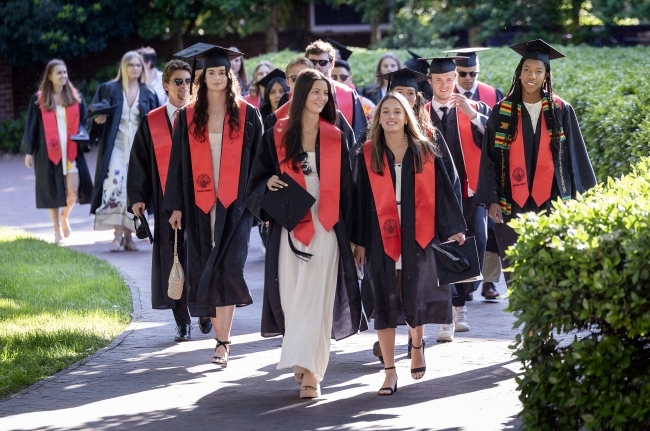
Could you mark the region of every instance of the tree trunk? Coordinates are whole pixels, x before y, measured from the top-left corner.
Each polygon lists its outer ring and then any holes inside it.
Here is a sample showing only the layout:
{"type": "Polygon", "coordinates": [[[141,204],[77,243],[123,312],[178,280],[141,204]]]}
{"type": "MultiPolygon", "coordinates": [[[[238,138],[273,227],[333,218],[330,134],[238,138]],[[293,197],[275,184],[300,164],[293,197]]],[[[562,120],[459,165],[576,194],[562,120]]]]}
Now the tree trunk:
{"type": "Polygon", "coordinates": [[[271,4],[269,14],[269,20],[266,31],[266,52],[278,52],[278,33],[277,10],[277,4],[271,4]]]}
{"type": "Polygon", "coordinates": [[[174,48],[176,52],[180,51],[184,49],[184,38],[183,31],[179,28],[175,33],[174,31],[172,38],[173,38],[173,42],[174,48]]]}
{"type": "Polygon", "coordinates": [[[382,37],[380,28],[379,27],[381,19],[381,9],[376,13],[372,15],[370,22],[370,37],[371,35],[370,43],[373,47],[380,42],[382,37]]]}
{"type": "Polygon", "coordinates": [[[481,46],[483,45],[482,41],[480,37],[480,27],[476,26],[473,26],[468,29],[468,46],[470,47],[481,46]]]}

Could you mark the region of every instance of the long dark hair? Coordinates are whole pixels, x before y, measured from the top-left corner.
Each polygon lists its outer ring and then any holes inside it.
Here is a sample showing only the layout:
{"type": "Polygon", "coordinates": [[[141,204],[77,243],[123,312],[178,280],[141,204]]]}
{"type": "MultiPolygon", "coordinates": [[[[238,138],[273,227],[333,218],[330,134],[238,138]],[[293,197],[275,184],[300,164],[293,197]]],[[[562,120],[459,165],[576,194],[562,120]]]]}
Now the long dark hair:
{"type": "MultiPolygon", "coordinates": [[[[519,112],[517,107],[523,103],[522,93],[521,74],[524,63],[526,59],[522,58],[513,75],[511,86],[506,96],[507,100],[512,103],[512,111],[508,123],[507,134],[509,138],[508,144],[512,142],[516,139],[518,131],[518,120],[519,112]]],[[[548,75],[542,84],[541,91],[543,96],[548,98],[550,113],[550,127],[552,131],[551,142],[551,149],[556,155],[559,150],[561,133],[561,122],[557,115],[556,104],[552,81],[552,75],[550,65],[543,62],[545,66],[545,70],[548,75]]],[[[543,111],[541,115],[546,115],[543,111]]]]}
{"type": "Polygon", "coordinates": [[[326,76],[319,71],[314,69],[304,69],[298,76],[294,87],[292,100],[289,110],[289,120],[282,144],[285,149],[285,158],[281,163],[290,163],[295,171],[298,171],[300,164],[300,154],[302,151],[302,114],[305,108],[306,100],[315,82],[321,80],[325,82],[327,86],[329,96],[325,106],[319,116],[335,126],[337,115],[332,87],[326,76]]]}
{"type": "MultiPolygon", "coordinates": [[[[67,67],[63,60],[57,59],[51,59],[48,63],[44,71],[39,89],[40,93],[40,99],[36,102],[47,111],[53,111],[56,107],[53,94],[54,90],[52,82],[49,80],[49,76],[53,71],[55,67],[60,66],[67,67]]],[[[72,106],[76,103],[80,103],[80,98],[76,90],[68,78],[66,83],[63,87],[61,93],[61,102],[64,107],[72,106]]]]}
{"type": "MultiPolygon", "coordinates": [[[[277,82],[281,85],[286,95],[289,91],[289,87],[286,85],[285,78],[280,77],[276,77],[269,81],[265,89],[264,96],[260,106],[260,113],[263,119],[264,119],[274,112],[273,111],[270,100],[270,93],[273,87],[277,82]]],[[[276,109],[280,107],[280,102],[276,108],[276,109]]]]}
{"type": "MultiPolygon", "coordinates": [[[[227,94],[226,99],[226,112],[228,116],[229,137],[233,139],[233,132],[239,132],[241,126],[239,119],[239,104],[244,103],[241,97],[241,91],[237,77],[232,71],[230,67],[226,67],[227,75],[227,85],[225,90],[227,94]]],[[[197,93],[192,121],[194,125],[194,138],[201,142],[205,140],[205,134],[209,120],[206,75],[205,70],[199,78],[197,93]]]]}

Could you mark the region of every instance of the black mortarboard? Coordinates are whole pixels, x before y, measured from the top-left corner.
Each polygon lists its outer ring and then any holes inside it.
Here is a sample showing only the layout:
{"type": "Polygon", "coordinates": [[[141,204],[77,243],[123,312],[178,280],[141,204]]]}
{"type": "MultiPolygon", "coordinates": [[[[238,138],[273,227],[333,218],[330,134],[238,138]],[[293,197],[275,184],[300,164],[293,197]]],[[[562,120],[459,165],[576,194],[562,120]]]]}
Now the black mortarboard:
{"type": "Polygon", "coordinates": [[[443,285],[462,282],[470,280],[482,279],[475,239],[472,235],[472,237],[467,237],[463,245],[459,245],[456,241],[452,241],[441,244],[432,244],[435,256],[439,285],[443,285]]]}
{"type": "Polygon", "coordinates": [[[96,103],[92,103],[88,108],[89,114],[89,119],[102,115],[111,115],[119,105],[117,104],[111,106],[108,100],[102,100],[96,103]]]}
{"type": "MultiPolygon", "coordinates": [[[[245,55],[242,53],[218,46],[204,43],[197,43],[173,55],[173,57],[177,57],[189,62],[192,58],[192,82],[194,82],[194,76],[198,61],[203,61],[203,65],[202,69],[224,66],[228,69],[230,68],[230,60],[245,55]]],[[[190,86],[190,92],[192,92],[192,88],[190,86]]]]}
{"type": "Polygon", "coordinates": [[[513,50],[519,54],[525,59],[539,60],[550,66],[550,60],[558,59],[566,56],[558,51],[541,39],[534,40],[514,45],[510,47],[513,50]]]}
{"type": "Polygon", "coordinates": [[[413,70],[417,71],[426,75],[428,71],[428,66],[426,62],[418,60],[423,56],[417,54],[410,50],[407,50],[412,58],[407,59],[404,63],[404,67],[413,70]]]}
{"type": "Polygon", "coordinates": [[[89,134],[87,129],[85,125],[80,123],[77,134],[71,135],[70,138],[73,141],[82,143],[90,140],[89,134]]]}
{"type": "Polygon", "coordinates": [[[453,62],[460,60],[469,58],[462,56],[452,56],[448,57],[435,57],[423,58],[419,60],[431,60],[429,73],[432,74],[441,74],[450,72],[456,70],[456,64],[453,62]]]}
{"type": "Polygon", "coordinates": [[[261,79],[258,82],[258,86],[259,85],[266,88],[268,84],[272,79],[279,78],[286,79],[286,77],[285,72],[277,68],[276,68],[269,73],[261,79]]]}
{"type": "Polygon", "coordinates": [[[344,45],[337,41],[329,37],[325,39],[334,47],[334,48],[338,50],[339,54],[339,58],[345,61],[346,61],[350,58],[349,57],[354,53],[350,50],[344,45]]]}
{"type": "Polygon", "coordinates": [[[428,81],[429,76],[407,68],[403,68],[386,74],[378,75],[376,77],[388,80],[388,91],[398,86],[411,87],[417,90],[419,89],[418,84],[419,82],[428,81]]]}
{"type": "Polygon", "coordinates": [[[138,215],[133,218],[134,224],[136,237],[140,239],[144,239],[148,238],[152,244],[154,240],[149,226],[146,217],[138,215]],[[137,221],[141,221],[138,226],[137,221]]]}
{"type": "Polygon", "coordinates": [[[446,53],[454,53],[462,55],[467,57],[467,59],[457,60],[456,63],[457,66],[466,67],[472,67],[478,65],[478,58],[476,54],[478,52],[488,50],[491,48],[483,47],[470,47],[468,48],[461,48],[452,50],[444,51],[446,53]]]}

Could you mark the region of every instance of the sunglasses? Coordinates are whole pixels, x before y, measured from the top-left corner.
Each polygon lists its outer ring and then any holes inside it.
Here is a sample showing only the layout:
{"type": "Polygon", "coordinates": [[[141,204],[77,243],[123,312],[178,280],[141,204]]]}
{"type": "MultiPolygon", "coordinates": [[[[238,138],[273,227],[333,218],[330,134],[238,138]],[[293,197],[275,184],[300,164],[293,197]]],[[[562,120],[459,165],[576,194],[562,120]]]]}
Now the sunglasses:
{"type": "Polygon", "coordinates": [[[459,76],[464,78],[465,77],[469,74],[471,78],[472,77],[473,78],[477,76],[479,72],[477,71],[467,72],[461,71],[459,71],[457,72],[459,76]]]}
{"type": "Polygon", "coordinates": [[[314,66],[319,65],[322,67],[323,67],[327,66],[330,62],[330,60],[326,60],[322,59],[323,60],[310,59],[310,60],[314,66]]]}
{"type": "Polygon", "coordinates": [[[289,77],[290,80],[295,83],[297,79],[297,75],[293,75],[289,77]]]}
{"type": "Polygon", "coordinates": [[[189,86],[191,84],[191,80],[192,79],[188,78],[184,80],[179,78],[173,80],[176,86],[180,87],[181,86],[184,84],[189,86]]]}
{"type": "Polygon", "coordinates": [[[342,75],[335,75],[333,74],[331,75],[332,79],[337,80],[341,80],[339,81],[343,82],[347,81],[350,76],[348,75],[340,74],[342,75]]]}
{"type": "Polygon", "coordinates": [[[307,152],[302,152],[299,154],[302,170],[304,175],[309,175],[312,173],[312,169],[308,162],[308,156],[307,152]]]}

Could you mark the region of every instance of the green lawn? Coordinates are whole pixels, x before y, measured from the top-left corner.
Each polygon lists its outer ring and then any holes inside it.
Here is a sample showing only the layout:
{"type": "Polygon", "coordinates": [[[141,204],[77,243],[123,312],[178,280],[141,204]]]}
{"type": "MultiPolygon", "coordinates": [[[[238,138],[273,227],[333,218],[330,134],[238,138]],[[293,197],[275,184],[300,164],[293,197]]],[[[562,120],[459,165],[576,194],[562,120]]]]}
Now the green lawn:
{"type": "Polygon", "coordinates": [[[56,246],[31,237],[25,232],[0,227],[0,397],[19,390],[61,370],[105,346],[121,333],[130,320],[132,305],[129,289],[115,268],[97,258],[69,249],[56,246]]]}

